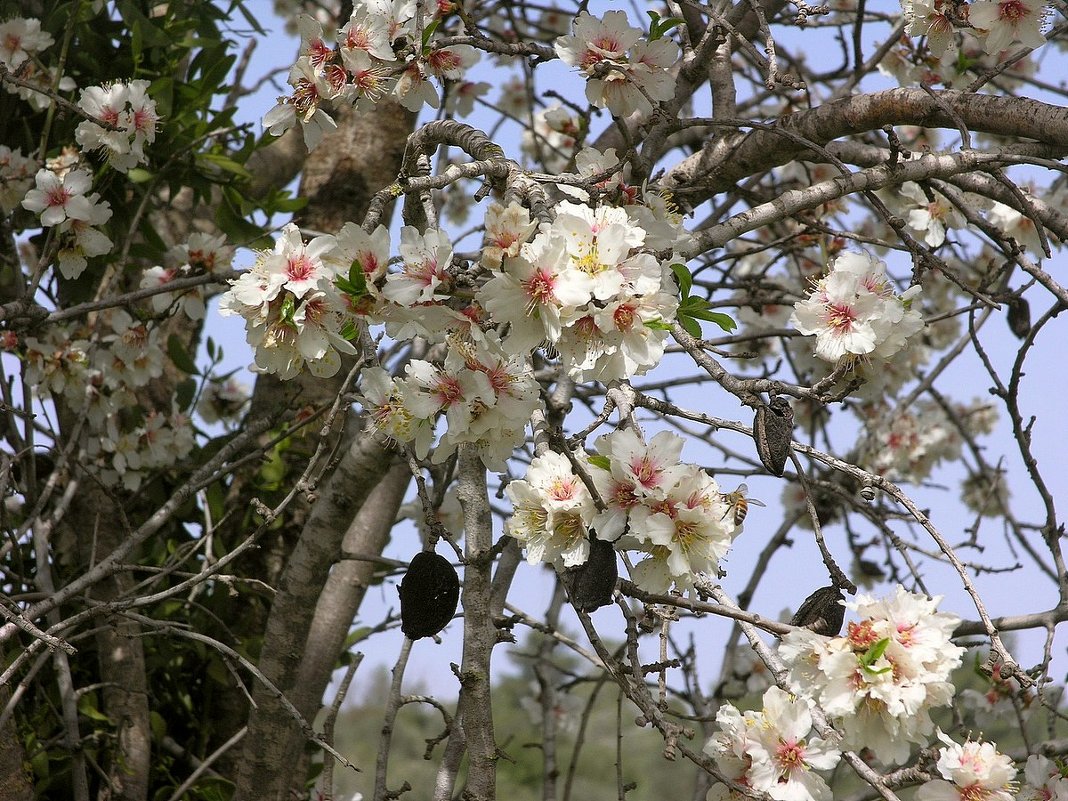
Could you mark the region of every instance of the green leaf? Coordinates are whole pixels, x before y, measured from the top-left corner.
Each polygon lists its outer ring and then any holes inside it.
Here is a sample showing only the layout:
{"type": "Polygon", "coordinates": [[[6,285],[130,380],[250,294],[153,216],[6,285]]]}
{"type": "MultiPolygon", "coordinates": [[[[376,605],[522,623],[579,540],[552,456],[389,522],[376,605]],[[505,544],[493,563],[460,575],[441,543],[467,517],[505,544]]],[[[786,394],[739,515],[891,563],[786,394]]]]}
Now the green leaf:
{"type": "Polygon", "coordinates": [[[175,82],[173,77],[159,77],[153,81],[149,90],[149,95],[155,100],[157,108],[157,112],[161,118],[170,119],[173,115],[173,99],[175,82]]]}
{"type": "Polygon", "coordinates": [[[705,310],[693,311],[689,316],[698,319],[713,322],[724,331],[729,333],[737,327],[737,323],[727,314],[705,310]]]}
{"type": "Polygon", "coordinates": [[[360,261],[357,259],[351,263],[348,278],[349,281],[357,290],[361,296],[367,293],[366,275],[363,267],[360,261]]]}
{"type": "Polygon", "coordinates": [[[359,334],[359,330],[352,320],[347,320],[343,326],[339,333],[345,340],[350,341],[356,339],[359,334]]]}
{"type": "Polygon", "coordinates": [[[700,338],[702,334],[700,324],[690,317],[685,317],[679,316],[679,322],[683,329],[692,336],[696,338],[700,338]]]}
{"type": "Polygon", "coordinates": [[[593,465],[609,472],[611,468],[611,463],[608,457],[601,455],[592,455],[588,457],[588,462],[593,465]]]}
{"type": "Polygon", "coordinates": [[[222,170],[246,179],[251,179],[252,175],[245,167],[225,155],[212,153],[206,153],[198,155],[198,160],[209,163],[222,170]]]}
{"type": "Polygon", "coordinates": [[[187,378],[179,383],[175,390],[175,400],[180,410],[185,411],[189,409],[196,394],[197,382],[191,378],[187,378]]]}
{"type": "Polygon", "coordinates": [[[259,34],[266,35],[266,31],[262,28],[260,23],[254,14],[246,8],[244,2],[237,2],[231,3],[229,11],[227,13],[227,19],[234,8],[239,10],[251,27],[259,34]]]}
{"type": "MultiPolygon", "coordinates": [[[[34,776],[37,778],[38,782],[42,782],[49,777],[50,773],[49,766],[49,750],[41,747],[29,760],[34,776]]],[[[37,783],[37,791],[39,792],[43,789],[40,783],[37,783]]]]}
{"type": "Polygon", "coordinates": [[[680,263],[675,263],[670,266],[680,290],[680,295],[682,299],[686,299],[689,295],[692,285],[692,275],[687,267],[680,263]]]}
{"type": "Polygon", "coordinates": [[[692,296],[683,299],[678,308],[678,315],[680,323],[684,318],[689,317],[706,320],[717,325],[728,333],[735,330],[738,325],[732,317],[721,312],[714,312],[710,310],[708,301],[703,298],[699,298],[692,296]]]}
{"type": "Polygon", "coordinates": [[[226,506],[226,492],[224,487],[221,482],[214,482],[208,486],[206,493],[206,501],[213,520],[219,520],[225,512],[226,506]]]}
{"type": "Polygon", "coordinates": [[[646,11],[651,19],[651,23],[649,37],[649,41],[654,41],[661,38],[668,32],[684,22],[683,19],[675,17],[663,18],[655,11],[646,11]]]}
{"type": "Polygon", "coordinates": [[[86,693],[79,698],[77,706],[79,714],[94,721],[110,723],[110,718],[99,710],[96,706],[92,693],[86,693]]]}
{"type": "Polygon", "coordinates": [[[182,371],[191,375],[197,375],[198,373],[195,363],[188,353],[184,345],[177,335],[171,334],[168,339],[167,347],[168,353],[173,363],[182,371]]]}
{"type": "Polygon", "coordinates": [[[220,659],[213,658],[209,661],[206,674],[212,681],[221,686],[227,686],[232,680],[230,673],[220,659]]]}
{"type": "Polygon", "coordinates": [[[685,22],[682,18],[672,17],[663,20],[658,31],[657,39],[685,22]]]}
{"type": "Polygon", "coordinates": [[[429,52],[428,43],[430,39],[436,31],[440,24],[441,20],[440,19],[436,19],[424,28],[421,45],[424,56],[429,52]]]}
{"type": "Polygon", "coordinates": [[[335,280],[335,284],[341,292],[351,297],[355,300],[359,300],[368,294],[366,278],[361,264],[358,260],[354,260],[351,265],[347,278],[343,277],[339,277],[335,280]]]}
{"type": "Polygon", "coordinates": [[[369,627],[363,626],[355,629],[349,634],[344,642],[342,651],[346,651],[368,637],[374,631],[369,627]]]}
{"type": "Polygon", "coordinates": [[[224,187],[223,202],[219,203],[216,209],[215,220],[219,227],[233,243],[254,248],[273,248],[273,241],[267,236],[261,227],[248,221],[240,209],[240,194],[227,191],[231,187],[224,187]]]}
{"type": "Polygon", "coordinates": [[[867,651],[859,657],[860,664],[867,672],[878,675],[890,671],[892,667],[886,667],[878,670],[870,667],[883,656],[888,647],[890,642],[890,638],[883,638],[878,641],[869,647],[867,651]]]}
{"type": "Polygon", "coordinates": [[[150,726],[153,736],[154,741],[159,742],[163,739],[166,734],[167,730],[166,720],[157,711],[153,710],[150,713],[150,726]]]}
{"type": "Polygon", "coordinates": [[[294,320],[295,308],[296,303],[295,298],[292,294],[287,293],[283,301],[280,311],[280,318],[284,323],[292,325],[294,320]]]}
{"type": "Polygon", "coordinates": [[[652,330],[658,330],[671,331],[673,327],[671,324],[665,322],[661,319],[657,319],[655,320],[651,320],[644,322],[644,326],[652,330]]]}
{"type": "Polygon", "coordinates": [[[145,169],[137,167],[133,167],[127,173],[127,177],[130,182],[136,184],[146,183],[152,180],[154,177],[153,173],[145,169]]]}

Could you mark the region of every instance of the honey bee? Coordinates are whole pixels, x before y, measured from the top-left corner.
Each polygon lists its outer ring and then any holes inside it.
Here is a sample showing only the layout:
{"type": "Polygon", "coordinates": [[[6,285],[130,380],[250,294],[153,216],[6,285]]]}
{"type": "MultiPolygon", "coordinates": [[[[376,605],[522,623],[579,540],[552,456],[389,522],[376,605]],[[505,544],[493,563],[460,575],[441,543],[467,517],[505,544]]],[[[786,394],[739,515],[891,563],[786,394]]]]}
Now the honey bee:
{"type": "Polygon", "coordinates": [[[735,526],[741,526],[746,518],[750,504],[763,507],[767,505],[758,499],[747,497],[748,489],[747,484],[743,483],[738,486],[736,490],[730,493],[722,493],[722,499],[727,502],[729,506],[723,517],[733,513],[733,519],[735,526]]]}

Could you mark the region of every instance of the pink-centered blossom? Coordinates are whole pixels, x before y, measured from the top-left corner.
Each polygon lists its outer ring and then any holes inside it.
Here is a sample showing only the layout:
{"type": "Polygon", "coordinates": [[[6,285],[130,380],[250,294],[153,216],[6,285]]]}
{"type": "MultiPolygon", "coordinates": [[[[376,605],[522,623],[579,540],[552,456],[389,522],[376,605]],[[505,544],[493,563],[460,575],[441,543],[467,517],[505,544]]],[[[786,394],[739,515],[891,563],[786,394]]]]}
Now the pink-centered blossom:
{"type": "Polygon", "coordinates": [[[55,42],[50,33],[41,29],[40,19],[32,18],[14,17],[0,23],[0,63],[10,71],[15,72],[34,55],[51,46],[55,42]]]}
{"type": "Polygon", "coordinates": [[[408,305],[432,300],[440,288],[445,289],[449,281],[448,269],[452,258],[452,245],[447,235],[439,229],[429,229],[421,235],[414,226],[404,226],[401,231],[400,254],[403,260],[402,272],[388,275],[383,293],[386,298],[401,305],[408,305]]]}
{"type": "Polygon", "coordinates": [[[894,293],[882,262],[869,256],[848,252],[840,255],[830,266],[830,274],[818,282],[808,296],[796,304],[789,322],[805,335],[816,336],[815,355],[823,360],[835,363],[846,357],[871,356],[884,359],[891,356],[907,344],[907,339],[924,327],[922,319],[911,307],[912,300],[920,290],[916,286],[899,296],[894,293]]]}
{"type": "Polygon", "coordinates": [[[1011,758],[998,752],[994,743],[969,740],[962,744],[951,741],[946,735],[939,733],[940,738],[946,745],[940,749],[936,767],[942,778],[929,781],[920,787],[916,795],[917,801],[1014,801],[1015,795],[1013,781],[1017,772],[1011,758]]]}
{"type": "Polygon", "coordinates": [[[1042,22],[1046,12],[1046,4],[1037,0],[977,0],[968,7],[968,18],[972,25],[986,33],[984,44],[984,48],[987,53],[996,54],[1006,49],[1014,42],[1024,47],[1037,48],[1045,42],[1045,37],[1041,31],[1042,22]]]}
{"type": "Polygon", "coordinates": [[[61,178],[49,170],[41,169],[35,176],[36,188],[29,190],[22,202],[22,206],[28,210],[39,214],[42,226],[51,226],[59,224],[68,219],[88,221],[93,217],[93,204],[85,195],[92,183],[90,175],[86,170],[80,169],[70,171],[61,178]]]}
{"type": "Polygon", "coordinates": [[[826,781],[815,771],[830,770],[840,760],[840,751],[831,743],[811,734],[812,720],[807,701],[773,686],[764,692],[762,710],[741,713],[730,704],[725,704],[717,714],[718,731],[706,744],[704,750],[711,756],[726,776],[736,783],[767,794],[778,801],[828,801],[832,796],[826,781]]]}
{"type": "Polygon", "coordinates": [[[562,454],[549,451],[533,459],[524,479],[508,483],[506,491],[515,511],[506,524],[505,532],[519,541],[525,548],[527,561],[533,564],[541,562],[559,562],[565,567],[581,565],[587,560],[589,553],[589,530],[596,508],[586,486],[574,472],[569,459],[562,454]]]}
{"type": "Polygon", "coordinates": [[[844,734],[843,747],[855,750],[866,748],[885,764],[902,764],[909,758],[910,744],[924,743],[934,729],[930,710],[951,703],[954,693],[949,673],[959,666],[964,649],[949,642],[959,618],[936,610],[940,599],[909,593],[899,586],[893,595],[880,601],[864,594],[845,606],[856,611],[860,619],[848,622],[845,636],[826,638],[803,629],[785,635],[779,652],[789,668],[792,690],[815,699],[844,734]]]}

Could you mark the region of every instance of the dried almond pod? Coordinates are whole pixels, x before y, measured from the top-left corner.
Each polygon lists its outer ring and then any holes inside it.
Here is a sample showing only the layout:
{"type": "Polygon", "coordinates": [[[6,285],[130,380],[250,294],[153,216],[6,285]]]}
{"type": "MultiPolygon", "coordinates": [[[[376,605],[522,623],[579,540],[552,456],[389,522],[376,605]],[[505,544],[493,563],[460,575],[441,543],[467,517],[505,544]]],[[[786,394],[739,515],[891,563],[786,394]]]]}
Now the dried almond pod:
{"type": "Polygon", "coordinates": [[[791,620],[792,625],[807,628],[818,634],[832,637],[837,635],[840,631],[844,620],[845,608],[842,604],[844,599],[839,588],[832,585],[818,589],[809,595],[798,609],[791,620]]]}
{"type": "Polygon", "coordinates": [[[582,565],[561,571],[561,578],[573,604],[578,611],[590,612],[611,603],[618,575],[618,568],[615,550],[612,543],[594,538],[590,545],[590,552],[587,561],[582,565]]]}
{"type": "Polygon", "coordinates": [[[433,552],[425,551],[417,554],[412,560],[399,586],[401,606],[401,629],[405,636],[413,640],[434,635],[443,630],[456,612],[459,598],[459,581],[456,571],[447,559],[433,552]]]}
{"type": "Polygon", "coordinates": [[[1031,315],[1028,301],[1021,297],[1012,297],[1007,302],[1008,308],[1007,321],[1011,332],[1019,339],[1025,339],[1031,330],[1031,315]]]}
{"type": "Polygon", "coordinates": [[[793,425],[793,411],[788,401],[781,397],[774,397],[768,406],[761,405],[757,408],[754,423],[754,437],[758,454],[764,467],[775,476],[782,476],[790,453],[793,425]]]}

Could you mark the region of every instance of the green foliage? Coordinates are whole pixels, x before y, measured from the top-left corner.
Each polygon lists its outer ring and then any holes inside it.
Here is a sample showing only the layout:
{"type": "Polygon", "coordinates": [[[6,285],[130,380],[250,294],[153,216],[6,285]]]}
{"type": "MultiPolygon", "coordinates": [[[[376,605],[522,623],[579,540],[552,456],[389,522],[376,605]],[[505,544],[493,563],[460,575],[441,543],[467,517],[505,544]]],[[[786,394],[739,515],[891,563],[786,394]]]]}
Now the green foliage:
{"type": "Polygon", "coordinates": [[[676,27],[684,23],[684,19],[677,17],[661,17],[659,13],[649,9],[646,13],[651,19],[649,38],[650,42],[661,38],[676,27]]]}
{"type": "MultiPolygon", "coordinates": [[[[295,210],[304,203],[275,188],[260,201],[251,196],[248,160],[266,141],[234,120],[235,107],[227,99],[233,87],[233,70],[240,47],[232,22],[242,16],[259,31],[255,18],[240,2],[159,3],[152,0],[118,0],[102,9],[95,3],[73,0],[43,4],[42,26],[57,42],[41,59],[50,65],[65,52],[63,70],[80,88],[60,94],[77,104],[81,89],[118,81],[146,79],[160,118],[155,141],[145,147],[150,162],[122,175],[91,153],[95,189],[114,212],[104,231],[116,246],[110,255],[93,258],[79,280],[43,286],[65,304],[93,299],[105,272],[127,284],[135,283],[144,267],[162,263],[168,244],[154,226],[153,213],[179,195],[191,205],[206,200],[216,207],[231,244],[264,243],[264,228],[250,221],[253,215],[295,210]]],[[[142,639],[152,710],[152,798],[167,799],[189,774],[191,761],[174,757],[160,744],[167,735],[189,748],[191,757],[202,759],[220,742],[203,710],[234,686],[236,669],[210,647],[179,637],[147,636],[142,639]]],[[[45,659],[16,717],[37,794],[42,799],[73,799],[71,751],[67,748],[53,661],[45,659]]],[[[230,544],[216,543],[212,553],[201,552],[210,541],[201,537],[206,517],[216,523],[227,516],[227,485],[219,480],[203,489],[204,508],[193,498],[133,558],[149,572],[188,556],[182,570],[197,570],[230,550],[230,544]]],[[[228,628],[236,606],[249,616],[260,609],[258,587],[209,581],[193,592],[136,610],[158,621],[236,642],[228,628]]],[[[49,159],[74,142],[79,114],[36,109],[7,91],[0,92],[0,143],[49,159]]],[[[104,713],[102,689],[79,694],[80,750],[98,771],[112,759],[118,724],[104,713]]],[[[179,409],[190,409],[200,382],[191,342],[174,334],[166,341],[170,362],[185,375],[173,392],[179,409]]],[[[140,503],[154,508],[170,499],[190,463],[146,481],[127,501],[132,520],[140,503]]],[[[109,679],[96,673],[95,639],[91,635],[78,640],[79,654],[70,663],[75,688],[98,688],[109,679]]],[[[36,562],[28,541],[6,550],[0,565],[7,575],[25,576],[32,585],[36,562]]],[[[75,564],[92,546],[64,544],[53,567],[58,586],[69,582],[84,565],[75,564]]],[[[183,798],[226,800],[232,795],[230,784],[205,776],[183,798]]],[[[223,436],[194,452],[190,461],[201,464],[228,440],[223,436]]],[[[189,579],[187,571],[155,577],[160,591],[189,579]]],[[[96,537],[92,521],[67,521],[75,536],[96,537]]],[[[238,647],[248,653],[258,652],[259,642],[247,637],[238,647]]],[[[98,772],[89,771],[92,798],[100,792],[98,772]]],[[[144,413],[133,405],[122,413],[132,421],[144,413]]],[[[208,357],[223,358],[213,342],[208,357]]],[[[9,661],[19,650],[1,655],[9,661]]],[[[151,573],[136,573],[137,582],[151,573]]]]}
{"type": "Polygon", "coordinates": [[[701,338],[701,330],[699,320],[712,322],[728,333],[732,331],[737,327],[737,323],[730,316],[723,313],[710,311],[711,305],[708,300],[690,294],[693,282],[692,275],[685,265],[678,263],[673,263],[671,268],[680,290],[680,303],[677,313],[678,320],[683,329],[692,336],[701,338]]]}

